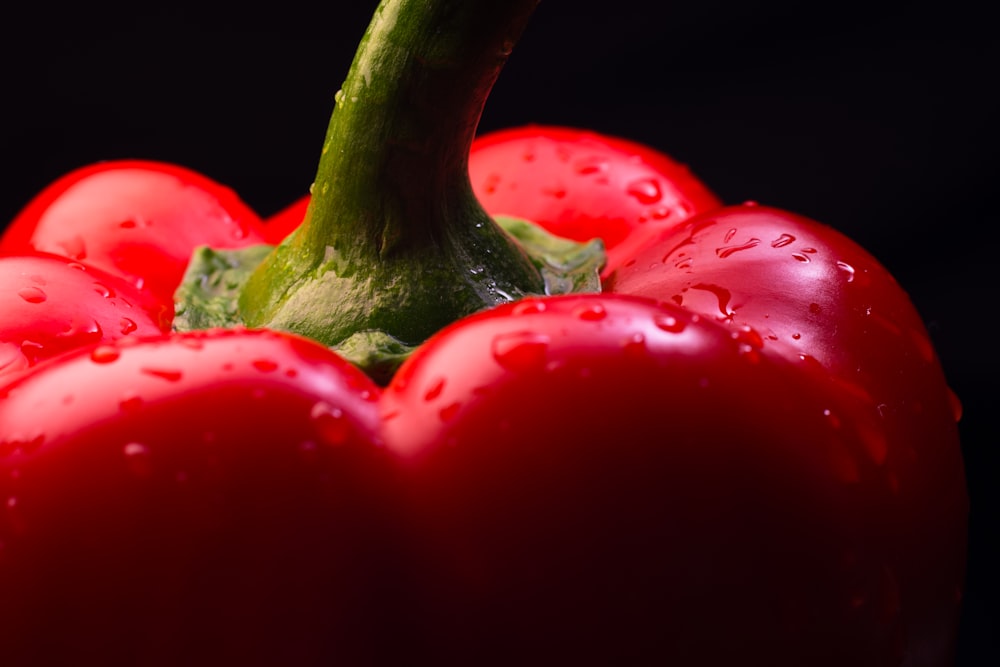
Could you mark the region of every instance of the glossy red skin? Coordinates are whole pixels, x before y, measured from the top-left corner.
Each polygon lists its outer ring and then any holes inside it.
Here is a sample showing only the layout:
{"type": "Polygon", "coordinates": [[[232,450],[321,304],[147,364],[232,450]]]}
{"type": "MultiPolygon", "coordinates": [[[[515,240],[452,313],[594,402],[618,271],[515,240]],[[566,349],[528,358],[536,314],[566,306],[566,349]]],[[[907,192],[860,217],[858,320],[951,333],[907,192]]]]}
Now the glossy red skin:
{"type": "Polygon", "coordinates": [[[156,335],[164,332],[160,324],[138,306],[141,297],[133,287],[120,278],[62,257],[47,255],[32,255],[17,257],[0,257],[0,314],[0,386],[28,368],[78,347],[99,343],[107,343],[122,337],[156,335]]]}
{"type": "Polygon", "coordinates": [[[898,559],[902,530],[929,530],[902,517],[891,472],[872,455],[852,396],[831,391],[824,373],[764,353],[759,339],[672,305],[621,295],[583,295],[529,300],[476,315],[441,331],[410,360],[382,394],[362,375],[323,347],[282,333],[233,331],[201,333],[84,349],[27,374],[0,394],[0,496],[7,500],[0,526],[0,652],[5,664],[355,664],[510,664],[526,654],[545,662],[731,664],[752,655],[771,665],[895,665],[912,644],[898,559]]]}
{"type": "Polygon", "coordinates": [[[474,141],[469,158],[469,173],[474,193],[489,214],[512,216],[531,220],[556,235],[579,241],[602,238],[608,253],[605,276],[629,257],[648,235],[675,226],[695,214],[722,206],[720,200],[684,165],[663,153],[635,142],[568,127],[530,125],[484,134],[474,141]]]}
{"type": "Polygon", "coordinates": [[[957,398],[951,393],[922,320],[905,291],[873,256],[836,230],[808,218],[775,208],[749,204],[729,207],[693,218],[678,229],[660,234],[604,283],[608,290],[673,302],[718,322],[738,336],[750,330],[760,337],[762,354],[799,362],[825,377],[831,395],[842,393],[856,400],[856,420],[863,425],[864,444],[889,478],[898,514],[893,523],[904,618],[914,653],[935,655],[957,621],[964,566],[968,501],[956,422],[961,414],[957,398]]]}
{"type": "Polygon", "coordinates": [[[386,584],[379,564],[379,523],[384,456],[376,446],[378,389],[360,372],[322,346],[304,339],[271,332],[228,331],[187,334],[80,349],[56,364],[39,367],[0,393],[0,496],[5,504],[0,526],[0,661],[6,665],[312,665],[331,650],[347,661],[371,644],[382,617],[373,617],[368,593],[386,584]]]}
{"type": "Polygon", "coordinates": [[[31,371],[0,396],[0,494],[8,499],[0,540],[0,664],[33,664],[50,657],[58,664],[191,664],[469,664],[568,663],[745,664],[749,656],[768,665],[938,667],[949,664],[964,555],[966,500],[951,397],[912,305],[889,275],[837,233],[786,213],[739,207],[646,240],[635,261],[605,275],[613,294],[530,299],[456,322],[426,343],[382,393],[331,352],[276,334],[267,354],[245,347],[246,333],[201,335],[205,355],[185,352],[192,339],[127,344],[110,364],[95,363],[108,349],[90,348],[31,371]],[[336,481],[322,490],[290,460],[313,456],[317,429],[308,416],[318,400],[353,417],[359,441],[324,451],[319,477],[336,481]],[[313,358],[313,371],[283,376],[281,359],[313,358]],[[194,478],[188,470],[207,471],[193,502],[176,489],[194,478]],[[785,232],[797,236],[757,265],[751,260],[785,232]],[[206,456],[203,434],[211,429],[210,450],[227,441],[229,457],[206,456]],[[35,414],[59,414],[68,406],[78,422],[40,421],[35,414]],[[682,263],[670,283],[664,257],[682,263]],[[228,386],[228,363],[243,374],[228,386]],[[852,307],[859,293],[873,310],[852,307]]]}
{"type": "MultiPolygon", "coordinates": [[[[416,618],[444,655],[430,664],[516,664],[526,655],[543,664],[636,664],[723,665],[747,663],[774,665],[899,665],[922,639],[907,634],[908,595],[900,579],[902,530],[916,530],[923,539],[941,536],[896,506],[893,474],[866,446],[867,433],[852,398],[833,391],[824,372],[762,353],[759,337],[733,334],[723,325],[678,307],[615,294],[528,300],[470,317],[438,333],[409,360],[386,390],[381,405],[386,446],[404,462],[407,517],[420,533],[418,597],[428,606],[416,618]]],[[[951,623],[950,606],[933,621],[951,623]]],[[[940,650],[933,659],[908,664],[943,664],[940,650]]]]}
{"type": "Polygon", "coordinates": [[[169,322],[173,316],[173,294],[179,284],[194,248],[204,244],[217,248],[237,248],[264,242],[261,218],[230,189],[194,171],[167,163],[137,160],[106,161],[78,169],[55,181],[27,204],[0,237],[0,254],[11,256],[37,251],[65,256],[124,278],[144,292],[144,306],[162,321],[169,322]]]}

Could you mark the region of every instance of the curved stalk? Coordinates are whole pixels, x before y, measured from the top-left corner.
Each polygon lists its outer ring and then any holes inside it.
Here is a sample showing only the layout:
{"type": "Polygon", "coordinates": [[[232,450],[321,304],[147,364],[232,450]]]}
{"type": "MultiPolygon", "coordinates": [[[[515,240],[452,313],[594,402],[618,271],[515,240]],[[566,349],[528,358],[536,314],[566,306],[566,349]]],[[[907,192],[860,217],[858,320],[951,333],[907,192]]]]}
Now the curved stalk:
{"type": "Polygon", "coordinates": [[[256,268],[239,295],[239,313],[245,325],[291,330],[333,346],[359,332],[378,331],[409,345],[417,344],[447,324],[473,312],[532,293],[545,293],[542,276],[517,243],[501,230],[477,202],[468,179],[468,155],[487,96],[539,0],[383,0],[377,10],[336,99],[305,218],[301,226],[256,268]]]}

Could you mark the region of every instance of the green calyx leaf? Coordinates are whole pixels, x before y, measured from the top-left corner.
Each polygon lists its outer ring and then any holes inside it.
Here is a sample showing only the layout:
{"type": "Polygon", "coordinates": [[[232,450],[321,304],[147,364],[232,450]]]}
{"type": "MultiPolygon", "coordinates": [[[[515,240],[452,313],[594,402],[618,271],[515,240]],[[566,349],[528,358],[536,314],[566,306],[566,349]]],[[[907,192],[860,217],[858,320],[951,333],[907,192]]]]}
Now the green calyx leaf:
{"type": "Polygon", "coordinates": [[[262,244],[234,250],[216,250],[206,246],[199,247],[194,251],[181,283],[174,296],[175,312],[173,327],[175,331],[201,330],[218,327],[227,328],[242,324],[238,311],[237,300],[243,285],[254,270],[274,248],[270,245],[262,244]]]}
{"type": "Polygon", "coordinates": [[[361,369],[378,384],[384,386],[389,382],[401,364],[416,350],[418,346],[410,346],[382,331],[370,330],[357,332],[332,348],[335,351],[361,369]]]}
{"type": "Polygon", "coordinates": [[[607,260],[603,241],[598,238],[582,243],[556,236],[548,232],[538,225],[527,220],[505,216],[497,216],[495,220],[509,235],[516,239],[540,272],[544,281],[546,295],[576,293],[597,293],[601,292],[600,272],[607,260]]]}

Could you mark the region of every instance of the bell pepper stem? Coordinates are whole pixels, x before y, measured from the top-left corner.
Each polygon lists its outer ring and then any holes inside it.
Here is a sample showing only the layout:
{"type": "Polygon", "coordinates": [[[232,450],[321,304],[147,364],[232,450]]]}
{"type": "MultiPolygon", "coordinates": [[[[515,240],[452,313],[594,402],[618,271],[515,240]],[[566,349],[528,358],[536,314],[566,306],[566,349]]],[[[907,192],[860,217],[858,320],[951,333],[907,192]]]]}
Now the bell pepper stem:
{"type": "Polygon", "coordinates": [[[521,248],[479,206],[468,179],[468,155],[488,94],[539,0],[382,0],[364,36],[342,88],[338,92],[303,223],[255,269],[243,287],[237,302],[244,325],[294,331],[332,346],[361,331],[380,331],[408,344],[418,344],[440,328],[468,314],[529,294],[545,293],[540,273],[521,248]]]}

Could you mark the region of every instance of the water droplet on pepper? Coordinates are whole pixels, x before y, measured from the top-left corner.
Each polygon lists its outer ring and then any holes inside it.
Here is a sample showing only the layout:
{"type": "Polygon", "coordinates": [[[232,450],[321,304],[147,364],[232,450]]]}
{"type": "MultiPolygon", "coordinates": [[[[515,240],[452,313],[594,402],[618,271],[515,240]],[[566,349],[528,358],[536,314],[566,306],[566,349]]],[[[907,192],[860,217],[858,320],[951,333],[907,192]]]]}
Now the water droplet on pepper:
{"type": "Polygon", "coordinates": [[[516,372],[524,372],[544,367],[550,338],[544,335],[528,331],[521,331],[498,335],[492,342],[492,354],[497,363],[506,369],[516,372]]]}
{"type": "Polygon", "coordinates": [[[261,372],[272,372],[278,369],[278,364],[272,360],[266,359],[256,359],[251,362],[252,367],[261,372]]]}
{"type": "Polygon", "coordinates": [[[29,303],[37,304],[46,301],[47,297],[46,293],[42,289],[32,286],[31,286],[20,289],[17,293],[20,298],[29,303]]]}
{"type": "Polygon", "coordinates": [[[96,363],[103,364],[110,363],[117,360],[120,356],[120,351],[114,347],[103,345],[95,348],[91,351],[90,358],[96,363]]]}
{"type": "Polygon", "coordinates": [[[544,302],[537,300],[529,299],[525,299],[516,303],[512,310],[512,315],[524,315],[541,313],[545,311],[546,307],[544,302]]]}
{"type": "Polygon", "coordinates": [[[654,318],[654,325],[659,329],[669,333],[681,333],[686,327],[685,323],[670,315],[656,315],[654,318]]]}
{"type": "Polygon", "coordinates": [[[125,445],[123,450],[130,472],[137,477],[147,477],[152,473],[151,457],[151,453],[149,449],[146,445],[136,442],[132,442],[125,445]]]}
{"type": "Polygon", "coordinates": [[[445,378],[440,378],[428,388],[424,395],[424,401],[432,401],[441,395],[445,386],[445,378]]]}
{"type": "MultiPolygon", "coordinates": [[[[661,221],[666,219],[673,215],[673,210],[666,206],[659,206],[649,211],[649,217],[655,220],[661,221]]],[[[640,223],[646,220],[640,219],[640,223]]]]}
{"type": "Polygon", "coordinates": [[[623,351],[626,357],[636,359],[644,359],[648,357],[649,350],[648,349],[645,335],[640,332],[637,332],[626,338],[623,344],[623,351]]]}
{"type": "Polygon", "coordinates": [[[574,168],[576,172],[581,175],[589,175],[603,173],[609,170],[609,164],[605,158],[598,156],[591,156],[579,160],[575,163],[574,168]]]}
{"type": "Polygon", "coordinates": [[[662,191],[658,181],[652,178],[645,178],[634,181],[627,186],[626,192],[640,203],[647,205],[655,203],[662,199],[662,191]]]}
{"type": "Polygon", "coordinates": [[[599,321],[605,319],[607,316],[607,312],[603,305],[599,304],[589,304],[579,307],[574,311],[574,315],[579,319],[586,321],[599,321]]]}
{"type": "Polygon", "coordinates": [[[774,248],[781,248],[787,246],[795,241],[795,237],[790,234],[781,234],[777,239],[771,241],[770,245],[774,248]]]}
{"type": "Polygon", "coordinates": [[[542,187],[542,194],[557,199],[562,199],[566,197],[569,191],[564,187],[560,185],[554,186],[542,187]]]}
{"type": "Polygon", "coordinates": [[[148,368],[149,367],[140,369],[142,373],[165,380],[169,382],[178,382],[182,377],[182,373],[178,370],[170,369],[148,368]]]}
{"type": "Polygon", "coordinates": [[[846,281],[849,283],[853,282],[855,278],[855,269],[851,265],[847,263],[839,260],[836,264],[838,268],[846,275],[846,281]]]}
{"type": "Polygon", "coordinates": [[[737,252],[748,250],[754,248],[760,244],[760,239],[752,238],[744,243],[716,248],[716,254],[721,260],[729,257],[737,252]]]}
{"type": "Polygon", "coordinates": [[[324,441],[331,445],[342,445],[348,442],[352,431],[351,425],[348,419],[344,414],[342,410],[323,401],[315,403],[311,410],[310,417],[317,431],[324,441]]]}

